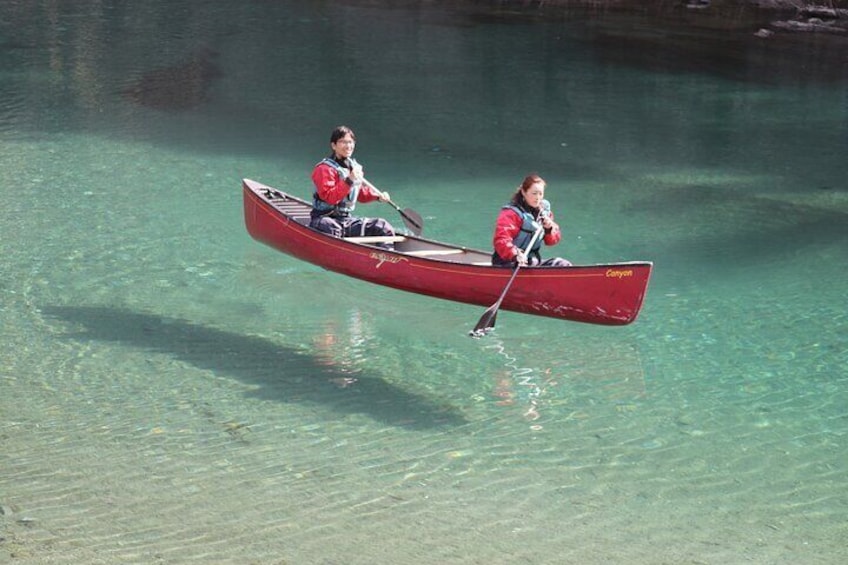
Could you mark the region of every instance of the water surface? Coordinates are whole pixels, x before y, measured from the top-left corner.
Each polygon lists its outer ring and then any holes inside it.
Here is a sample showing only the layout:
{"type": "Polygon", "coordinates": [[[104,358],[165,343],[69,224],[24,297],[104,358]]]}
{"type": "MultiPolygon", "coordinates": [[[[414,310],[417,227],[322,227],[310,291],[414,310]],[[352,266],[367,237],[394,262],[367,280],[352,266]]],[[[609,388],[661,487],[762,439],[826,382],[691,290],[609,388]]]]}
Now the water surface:
{"type": "MultiPolygon", "coordinates": [[[[0,320],[0,561],[43,563],[197,562],[376,563],[842,563],[846,559],[848,350],[845,273],[848,262],[848,197],[845,190],[848,113],[844,75],[816,66],[817,40],[762,44],[747,33],[683,31],[658,42],[656,29],[628,27],[611,16],[535,18],[411,1],[389,8],[368,2],[137,3],[6,1],[0,26],[0,320]],[[478,341],[466,337],[483,310],[384,289],[335,275],[267,249],[246,236],[241,215],[240,179],[249,177],[307,198],[310,167],[327,152],[329,131],[342,122],[355,128],[368,177],[401,204],[423,213],[427,236],[487,249],[495,214],[526,172],[541,172],[566,235],[555,252],[579,263],[651,259],[656,269],[641,316],[625,328],[596,327],[503,312],[494,335],[478,341]],[[711,38],[712,59],[691,50],[711,38]]],[[[403,225],[391,207],[363,207],[403,225]]]]}

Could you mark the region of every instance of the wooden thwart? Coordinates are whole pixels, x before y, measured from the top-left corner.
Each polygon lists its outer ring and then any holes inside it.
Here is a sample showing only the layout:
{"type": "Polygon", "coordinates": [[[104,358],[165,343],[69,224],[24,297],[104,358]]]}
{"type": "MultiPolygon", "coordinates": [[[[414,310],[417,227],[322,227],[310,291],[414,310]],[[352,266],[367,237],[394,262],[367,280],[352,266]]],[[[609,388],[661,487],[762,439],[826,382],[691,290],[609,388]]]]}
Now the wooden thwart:
{"type": "Polygon", "coordinates": [[[422,256],[431,256],[429,255],[438,256],[460,254],[464,253],[464,249],[424,249],[420,250],[416,250],[406,251],[405,253],[409,255],[422,256]]]}
{"type": "Polygon", "coordinates": [[[398,243],[406,241],[406,236],[358,236],[356,237],[351,237],[343,238],[347,241],[366,244],[369,243],[398,243]]]}

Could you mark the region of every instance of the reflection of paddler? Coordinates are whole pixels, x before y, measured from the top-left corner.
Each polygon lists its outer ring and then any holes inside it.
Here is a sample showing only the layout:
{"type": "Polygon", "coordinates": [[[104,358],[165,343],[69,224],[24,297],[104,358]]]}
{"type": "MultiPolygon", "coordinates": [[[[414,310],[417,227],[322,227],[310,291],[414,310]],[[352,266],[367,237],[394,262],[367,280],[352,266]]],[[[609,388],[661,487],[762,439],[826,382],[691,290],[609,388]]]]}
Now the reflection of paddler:
{"type": "Polygon", "coordinates": [[[317,351],[327,356],[331,355],[334,350],[337,343],[337,338],[333,323],[328,323],[323,333],[317,334],[312,340],[317,351]]]}
{"type": "Polygon", "coordinates": [[[507,374],[497,378],[493,393],[495,397],[499,399],[495,404],[502,406],[506,406],[514,404],[515,393],[512,389],[512,381],[510,376],[507,374]]]}
{"type": "Polygon", "coordinates": [[[314,336],[312,340],[316,353],[316,359],[319,363],[339,369],[346,372],[356,372],[356,366],[364,357],[364,346],[371,340],[372,336],[367,323],[358,309],[354,308],[350,310],[347,326],[340,327],[335,320],[329,320],[322,332],[314,336]]]}
{"type": "MultiPolygon", "coordinates": [[[[538,369],[518,367],[517,359],[507,353],[502,341],[495,338],[487,348],[493,348],[506,359],[506,370],[500,373],[496,379],[493,394],[497,399],[496,404],[500,406],[510,406],[518,404],[526,404],[527,407],[523,413],[523,417],[530,421],[534,421],[540,418],[539,406],[541,397],[544,393],[544,388],[537,383],[538,369]]],[[[544,385],[557,384],[547,379],[544,385]]],[[[537,429],[542,426],[532,426],[537,429]]],[[[550,370],[544,373],[549,374],[550,370]]]]}

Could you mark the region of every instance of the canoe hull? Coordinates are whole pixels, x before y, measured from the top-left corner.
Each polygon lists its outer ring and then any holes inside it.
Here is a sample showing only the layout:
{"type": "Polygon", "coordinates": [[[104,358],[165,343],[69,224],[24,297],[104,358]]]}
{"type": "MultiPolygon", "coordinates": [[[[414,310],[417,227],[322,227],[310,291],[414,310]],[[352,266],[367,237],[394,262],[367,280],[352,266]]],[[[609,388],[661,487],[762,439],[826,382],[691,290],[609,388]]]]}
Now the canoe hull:
{"type": "MultiPolygon", "coordinates": [[[[334,272],[388,287],[442,299],[488,307],[497,300],[512,274],[512,270],[480,264],[479,259],[489,257],[487,252],[450,247],[446,244],[408,236],[417,245],[444,248],[443,254],[455,251],[466,262],[418,256],[332,237],[312,229],[280,209],[268,195],[271,191],[294,202],[305,203],[301,200],[246,178],[243,182],[244,217],[248,233],[256,240],[284,253],[334,272]]],[[[526,268],[520,270],[500,307],[504,310],[602,325],[624,325],[635,321],[643,303],[652,267],[650,262],[621,263],[550,268],[526,268]]]]}

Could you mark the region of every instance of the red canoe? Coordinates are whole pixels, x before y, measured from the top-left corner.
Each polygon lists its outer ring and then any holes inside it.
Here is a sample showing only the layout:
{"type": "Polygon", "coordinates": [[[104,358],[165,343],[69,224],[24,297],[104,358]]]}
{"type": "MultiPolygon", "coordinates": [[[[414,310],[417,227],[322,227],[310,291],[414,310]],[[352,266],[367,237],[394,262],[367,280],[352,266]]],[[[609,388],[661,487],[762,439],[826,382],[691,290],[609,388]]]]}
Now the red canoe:
{"type": "MultiPolygon", "coordinates": [[[[255,181],[243,179],[244,218],[248,232],[254,239],[282,252],[332,271],[370,282],[406,291],[454,301],[488,307],[498,299],[514,269],[491,266],[489,252],[446,244],[415,236],[336,238],[308,227],[311,205],[303,200],[255,181]],[[394,251],[380,248],[377,243],[394,243],[394,251]]],[[[499,308],[505,310],[603,325],[626,325],[636,319],[645,296],[652,268],[652,262],[627,262],[621,263],[548,268],[521,268],[499,308]]]]}

